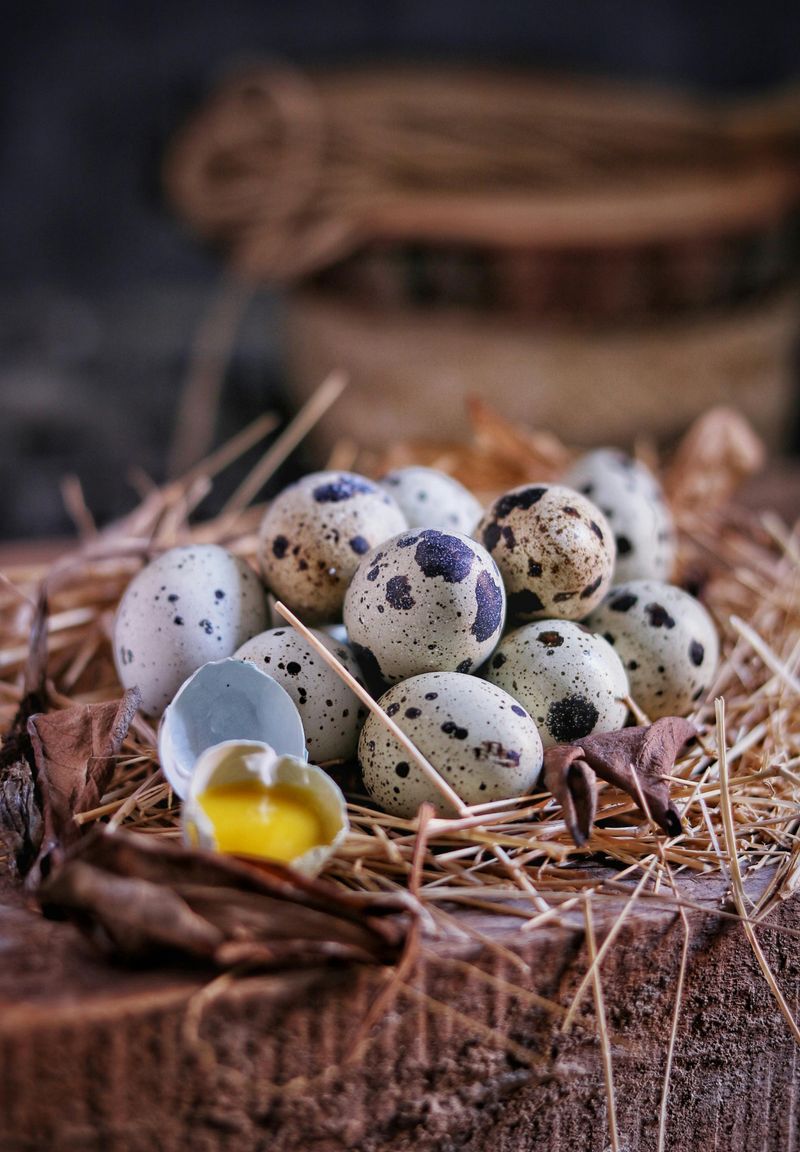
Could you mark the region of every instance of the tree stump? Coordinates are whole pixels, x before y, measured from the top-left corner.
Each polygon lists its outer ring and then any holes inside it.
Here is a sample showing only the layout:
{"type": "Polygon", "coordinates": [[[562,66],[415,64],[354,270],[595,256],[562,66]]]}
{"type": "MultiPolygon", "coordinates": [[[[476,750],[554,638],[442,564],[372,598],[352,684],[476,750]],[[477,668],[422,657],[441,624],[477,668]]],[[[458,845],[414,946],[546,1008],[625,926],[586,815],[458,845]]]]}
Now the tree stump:
{"type": "MultiPolygon", "coordinates": [[[[389,975],[385,970],[348,967],[213,981],[213,973],[176,967],[134,971],[109,965],[71,925],[46,921],[28,907],[21,893],[7,890],[0,911],[0,1101],[0,1146],[6,1152],[257,1152],[360,1150],[367,1152],[600,1152],[610,1146],[608,1097],[591,980],[569,1031],[563,1031],[563,1016],[588,968],[586,919],[580,906],[528,933],[517,916],[459,911],[447,938],[427,940],[416,972],[357,1050],[358,1027],[389,975]]],[[[679,881],[687,901],[688,951],[665,1114],[665,1148],[673,1152],[800,1148],[800,1083],[794,1042],[737,920],[726,916],[724,880],[706,875],[679,881]]],[[[620,1148],[647,1152],[658,1147],[660,1109],[685,936],[684,923],[670,898],[641,897],[634,903],[609,893],[591,899],[597,947],[629,908],[600,967],[620,1148]]],[[[798,1012],[800,902],[785,900],[757,931],[773,972],[793,1012],[798,1012]]],[[[771,878],[767,870],[751,875],[747,889],[755,899],[771,878]]]]}

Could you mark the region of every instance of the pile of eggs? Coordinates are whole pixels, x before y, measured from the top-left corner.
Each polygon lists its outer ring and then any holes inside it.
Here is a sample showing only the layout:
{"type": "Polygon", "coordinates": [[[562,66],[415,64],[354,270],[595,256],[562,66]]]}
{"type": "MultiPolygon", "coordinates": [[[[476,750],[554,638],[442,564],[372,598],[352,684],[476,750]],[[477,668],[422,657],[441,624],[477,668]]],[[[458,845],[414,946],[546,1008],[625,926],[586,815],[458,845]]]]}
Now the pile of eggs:
{"type": "MultiPolygon", "coordinates": [[[[290,626],[270,626],[267,591],[316,628],[315,636],[372,694],[465,803],[476,804],[523,795],[535,788],[545,747],[626,726],[629,696],[649,718],[689,714],[707,692],[717,668],[719,638],[708,612],[696,599],[669,581],[676,551],[672,520],[657,481],[648,468],[620,452],[603,449],[583,456],[558,483],[526,484],[503,494],[485,510],[459,482],[433,469],[414,467],[394,471],[378,482],[347,472],[314,472],[280,492],[265,514],[259,536],[260,578],[248,563],[214,544],[170,549],[135,576],[120,603],[114,630],[114,654],[122,685],[139,687],[144,712],[162,719],[162,753],[175,747],[176,725],[193,757],[206,745],[262,732],[265,745],[277,744],[269,722],[288,732],[286,708],[299,714],[307,758],[315,764],[358,757],[367,789],[376,803],[392,814],[411,817],[424,799],[448,813],[447,802],[378,717],[371,714],[313,646],[290,626]],[[230,662],[251,665],[247,687],[231,688],[230,662]],[[252,702],[264,679],[274,686],[269,704],[252,702]],[[203,674],[204,691],[184,693],[186,679],[203,674]],[[215,708],[208,701],[236,695],[238,704],[215,708]],[[188,712],[188,698],[206,701],[188,712]]],[[[193,766],[185,757],[177,776],[188,790],[193,766]]]]}

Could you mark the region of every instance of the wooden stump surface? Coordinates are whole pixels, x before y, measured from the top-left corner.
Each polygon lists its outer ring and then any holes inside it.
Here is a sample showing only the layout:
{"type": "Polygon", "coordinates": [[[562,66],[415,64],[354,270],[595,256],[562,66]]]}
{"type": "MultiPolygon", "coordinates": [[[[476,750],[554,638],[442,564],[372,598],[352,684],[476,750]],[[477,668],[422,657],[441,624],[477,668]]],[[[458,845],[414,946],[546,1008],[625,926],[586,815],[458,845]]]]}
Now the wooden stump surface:
{"type": "MultiPolygon", "coordinates": [[[[568,1034],[549,1004],[568,1008],[588,965],[584,912],[577,908],[556,922],[526,933],[515,916],[459,913],[461,930],[426,944],[410,992],[402,990],[358,1053],[353,1044],[361,1020],[388,976],[383,970],[347,968],[279,974],[211,984],[212,972],[176,968],[133,971],[108,964],[70,924],[45,922],[18,891],[7,890],[0,906],[0,1142],[3,1152],[332,1152],[345,1149],[369,1152],[600,1152],[610,1146],[607,1099],[591,984],[568,1034]]],[[[672,1152],[792,1151],[800,1146],[798,1053],[739,924],[718,914],[725,906],[725,880],[714,875],[680,880],[682,892],[704,909],[687,911],[690,945],[669,1088],[664,1147],[672,1152]]],[[[621,1149],[645,1152],[658,1147],[659,1113],[685,928],[671,901],[642,898],[632,906],[601,967],[621,1149]]],[[[757,933],[792,1012],[798,1011],[800,906],[796,898],[781,903],[757,933]]],[[[627,901],[609,894],[591,901],[598,946],[615,923],[627,901]]],[[[752,872],[747,889],[756,897],[771,876],[752,872]]]]}

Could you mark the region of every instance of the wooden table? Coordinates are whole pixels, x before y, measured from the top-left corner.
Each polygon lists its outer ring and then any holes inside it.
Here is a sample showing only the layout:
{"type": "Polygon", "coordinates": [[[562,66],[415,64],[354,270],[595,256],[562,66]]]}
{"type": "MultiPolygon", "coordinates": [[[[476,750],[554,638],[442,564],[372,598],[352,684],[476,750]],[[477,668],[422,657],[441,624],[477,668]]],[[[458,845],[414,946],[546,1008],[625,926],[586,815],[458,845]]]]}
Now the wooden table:
{"type": "MultiPolygon", "coordinates": [[[[348,1149],[375,1152],[597,1152],[609,1146],[607,1092],[591,985],[569,1033],[561,1032],[562,1009],[570,1004],[588,963],[584,914],[579,910],[527,934],[515,917],[463,914],[461,933],[428,942],[417,972],[371,1033],[363,1052],[354,1052],[353,1035],[387,975],[381,970],[349,967],[247,978],[214,987],[210,973],[172,967],[156,972],[119,970],[101,961],[71,925],[47,922],[27,908],[20,893],[9,893],[0,906],[0,1146],[6,1152],[217,1152],[298,1152],[348,1149]]],[[[738,924],[719,915],[725,882],[713,876],[682,880],[681,893],[699,905],[683,922],[669,900],[643,899],[625,920],[601,968],[620,1148],[646,1152],[658,1148],[659,1119],[684,943],[688,949],[665,1113],[666,1148],[673,1152],[779,1152],[800,1148],[800,1081],[796,1047],[738,924]]],[[[795,898],[781,906],[758,933],[770,965],[796,1013],[800,986],[800,948],[782,929],[800,927],[800,905],[795,898]]],[[[625,906],[614,895],[594,897],[592,917],[599,945],[625,906]]],[[[756,896],[770,877],[754,874],[748,888],[756,896]]]]}

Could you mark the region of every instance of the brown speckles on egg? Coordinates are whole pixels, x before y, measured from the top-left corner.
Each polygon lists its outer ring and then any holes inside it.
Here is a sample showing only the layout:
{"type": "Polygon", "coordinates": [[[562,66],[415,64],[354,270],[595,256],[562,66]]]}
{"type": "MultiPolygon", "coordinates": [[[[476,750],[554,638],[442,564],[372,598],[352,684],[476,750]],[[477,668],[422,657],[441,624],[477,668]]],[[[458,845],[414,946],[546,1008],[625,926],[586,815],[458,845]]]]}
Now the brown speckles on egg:
{"type": "Polygon", "coordinates": [[[504,519],[516,510],[526,511],[538,503],[548,491],[547,487],[539,486],[524,486],[513,490],[501,497],[495,502],[494,511],[497,519],[504,519]]]}
{"type": "Polygon", "coordinates": [[[602,582],[602,576],[598,576],[592,583],[588,585],[580,592],[580,597],[583,601],[594,597],[599,589],[602,582]]]}
{"type": "Polygon", "coordinates": [[[245,562],[217,545],[197,545],[170,549],[147,565],[131,582],[120,603],[114,625],[114,653],[121,682],[125,688],[137,685],[142,693],[144,714],[159,716],[185,680],[205,663],[230,656],[246,637],[261,630],[266,622],[265,592],[245,562]],[[121,655],[130,651],[136,653],[135,668],[121,655]]]}
{"type": "Polygon", "coordinates": [[[411,593],[411,586],[407,576],[400,574],[390,578],[385,584],[385,598],[392,608],[399,611],[408,611],[414,607],[415,601],[411,593]]]}
{"type": "MultiPolygon", "coordinates": [[[[309,758],[317,763],[353,758],[363,717],[359,717],[357,697],[311,645],[294,629],[271,629],[252,638],[235,653],[236,658],[262,666],[286,691],[302,711],[309,758]]],[[[363,683],[360,670],[349,648],[323,632],[315,631],[314,635],[345,667],[359,682],[363,683]]]]}
{"type": "Polygon", "coordinates": [[[638,600],[637,596],[631,593],[625,592],[613,594],[609,599],[608,606],[611,611],[617,613],[626,613],[637,604],[638,600]]]}
{"type": "Polygon", "coordinates": [[[536,634],[535,638],[539,643],[551,648],[560,647],[564,642],[564,638],[561,632],[551,629],[547,629],[536,634]]]}
{"type": "Polygon", "coordinates": [[[601,448],[586,455],[576,462],[564,476],[563,481],[588,495],[601,508],[615,535],[617,554],[614,582],[620,583],[639,578],[668,579],[674,562],[674,532],[670,514],[657,481],[651,472],[643,464],[620,452],[601,448]]]}
{"type": "Polygon", "coordinates": [[[487,511],[477,530],[501,569],[508,596],[509,611],[517,621],[549,616],[578,619],[599,602],[610,583],[615,554],[613,536],[599,509],[578,491],[558,485],[521,486],[499,498],[487,511]]]}
{"type": "MultiPolygon", "coordinates": [[[[435,672],[413,677],[389,690],[378,702],[386,710],[404,700],[396,722],[465,803],[503,799],[531,792],[539,773],[542,759],[541,743],[534,721],[500,689],[480,679],[451,672],[435,672]]],[[[425,799],[441,813],[453,814],[439,792],[375,716],[370,716],[366,721],[359,745],[359,758],[366,787],[377,804],[395,815],[411,817],[425,799]]]]}
{"type": "Polygon", "coordinates": [[[419,534],[415,554],[416,561],[425,576],[429,578],[440,577],[448,583],[459,583],[465,580],[469,574],[475,560],[475,553],[470,544],[463,540],[459,536],[431,529],[424,529],[419,534]]]}
{"type": "Polygon", "coordinates": [[[547,710],[546,727],[556,743],[568,743],[586,736],[593,732],[599,716],[597,707],[584,697],[578,694],[570,694],[552,702],[547,710]]]}
{"type": "Polygon", "coordinates": [[[715,626],[705,608],[689,594],[676,586],[653,580],[634,580],[613,589],[603,604],[592,613],[587,622],[591,627],[606,629],[613,635],[615,648],[627,665],[632,696],[652,720],[668,715],[688,715],[709,688],[716,669],[719,647],[715,626]]]}
{"type": "Polygon", "coordinates": [[[525,625],[508,634],[501,642],[496,656],[504,658],[498,667],[493,662],[485,677],[509,693],[535,717],[541,718],[540,733],[545,746],[578,738],[594,731],[614,731],[624,726],[627,714],[624,698],[628,692],[628,680],[622,663],[612,647],[600,636],[588,632],[578,623],[570,621],[541,620],[525,625]]]}
{"type": "Polygon", "coordinates": [[[364,556],[345,597],[344,616],[350,641],[369,650],[377,661],[384,679],[390,683],[424,672],[444,669],[471,671],[488,658],[501,633],[504,618],[505,596],[498,568],[477,541],[458,534],[422,528],[414,533],[403,533],[381,545],[380,562],[375,551],[364,556]]]}
{"type": "Polygon", "coordinates": [[[378,488],[365,478],[350,474],[343,473],[327,481],[316,484],[312,489],[312,497],[318,503],[338,503],[350,499],[359,494],[365,494],[378,495],[378,488]]]}
{"type": "Polygon", "coordinates": [[[384,490],[365,478],[347,472],[323,472],[311,474],[280,492],[268,509],[261,524],[259,558],[265,580],[272,591],[307,622],[321,622],[335,618],[340,612],[347,585],[361,558],[372,547],[404,530],[406,522],[402,512],[384,490]]]}
{"type": "Polygon", "coordinates": [[[661,604],[653,602],[645,605],[644,612],[651,626],[655,628],[664,627],[670,629],[675,628],[675,620],[669,613],[665,607],[661,604]]]}
{"type": "Polygon", "coordinates": [[[500,630],[503,622],[505,605],[503,592],[500,583],[494,580],[490,571],[483,569],[478,575],[475,588],[476,604],[476,615],[472,625],[471,631],[479,641],[483,642],[500,630]]]}

